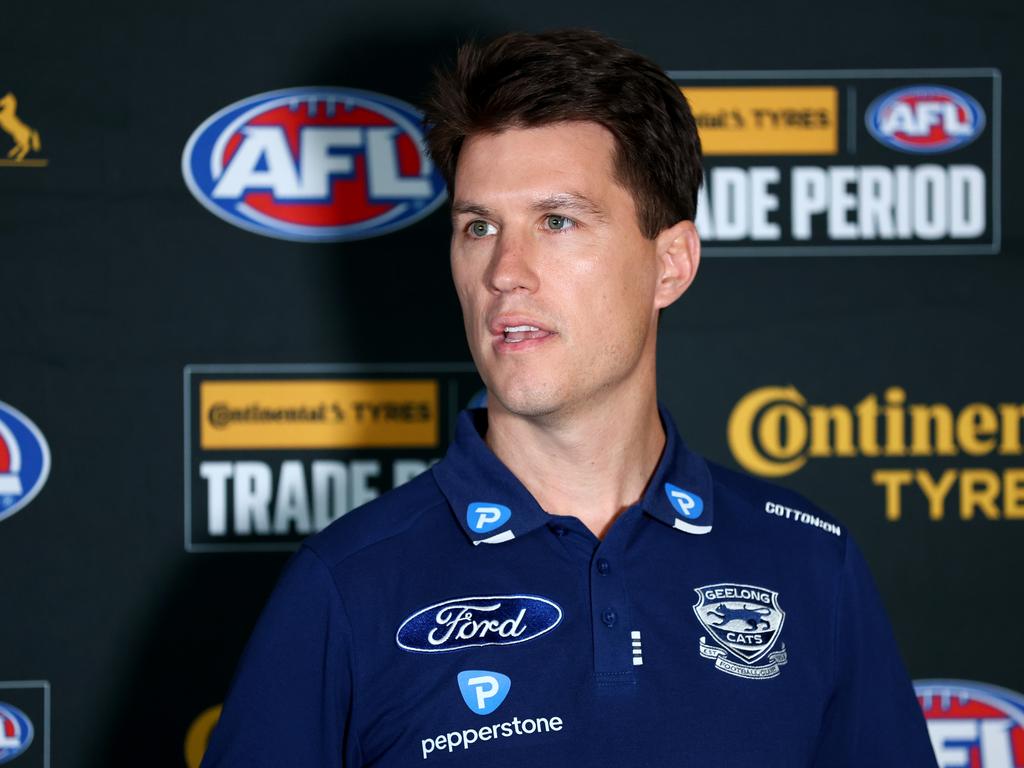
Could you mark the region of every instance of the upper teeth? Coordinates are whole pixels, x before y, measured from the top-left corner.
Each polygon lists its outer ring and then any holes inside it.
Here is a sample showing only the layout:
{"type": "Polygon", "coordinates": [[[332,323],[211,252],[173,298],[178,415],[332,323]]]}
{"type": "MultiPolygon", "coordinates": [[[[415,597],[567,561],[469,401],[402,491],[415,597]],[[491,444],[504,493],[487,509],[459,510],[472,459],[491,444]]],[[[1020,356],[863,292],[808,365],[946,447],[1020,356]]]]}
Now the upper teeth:
{"type": "Polygon", "coordinates": [[[505,333],[521,332],[532,331],[537,331],[541,329],[530,325],[520,325],[518,326],[507,326],[503,328],[505,333]]]}

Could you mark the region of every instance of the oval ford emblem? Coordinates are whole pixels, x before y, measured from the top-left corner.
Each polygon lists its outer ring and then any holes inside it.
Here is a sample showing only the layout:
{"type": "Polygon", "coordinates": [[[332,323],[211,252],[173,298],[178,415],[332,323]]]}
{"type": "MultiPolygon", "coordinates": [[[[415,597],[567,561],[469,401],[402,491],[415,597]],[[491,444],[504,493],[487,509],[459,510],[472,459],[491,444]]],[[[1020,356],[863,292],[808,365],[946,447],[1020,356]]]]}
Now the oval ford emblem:
{"type": "Polygon", "coordinates": [[[980,136],[985,124],[985,112],[976,100],[960,90],[936,85],[919,85],[890,91],[875,99],[868,108],[865,117],[866,125],[872,136],[882,144],[901,151],[922,154],[931,154],[956,149],[970,143],[980,136]]]}
{"type": "Polygon", "coordinates": [[[548,632],[560,623],[563,613],[557,604],[543,597],[527,595],[508,595],[457,598],[433,605],[416,612],[403,621],[396,634],[396,643],[404,650],[416,652],[443,652],[478,646],[515,644],[534,639],[548,632]]]}
{"type": "Polygon", "coordinates": [[[22,711],[11,705],[0,701],[0,763],[5,763],[11,761],[26,751],[32,742],[34,732],[32,723],[22,711]]]}
{"type": "Polygon", "coordinates": [[[27,505],[40,492],[48,477],[50,469],[50,451],[46,440],[39,428],[24,414],[0,400],[0,521],[10,516],[27,505]]]}
{"type": "Polygon", "coordinates": [[[301,87],[259,94],[227,106],[204,121],[189,138],[182,155],[182,172],[189,190],[204,207],[229,223],[256,233],[285,240],[331,242],[368,238],[399,229],[426,216],[442,203],[446,194],[444,182],[427,155],[421,129],[422,115],[409,104],[380,94],[337,87],[301,87]]]}

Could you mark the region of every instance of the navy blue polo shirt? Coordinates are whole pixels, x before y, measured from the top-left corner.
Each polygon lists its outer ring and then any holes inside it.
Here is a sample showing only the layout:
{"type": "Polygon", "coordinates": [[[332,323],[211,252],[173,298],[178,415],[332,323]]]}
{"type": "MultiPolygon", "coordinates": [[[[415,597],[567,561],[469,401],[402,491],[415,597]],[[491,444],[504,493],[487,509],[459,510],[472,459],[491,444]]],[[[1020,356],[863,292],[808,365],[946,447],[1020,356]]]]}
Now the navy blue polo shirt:
{"type": "Polygon", "coordinates": [[[247,646],[202,766],[260,768],[459,766],[662,766],[792,768],[796,766],[935,766],[925,724],[864,560],[839,523],[794,493],[713,465],[687,450],[665,412],[666,447],[642,499],[619,516],[600,540],[575,517],[548,514],[485,444],[486,410],[463,412],[447,456],[425,474],[338,520],[305,543],[289,563],[247,646]]]}

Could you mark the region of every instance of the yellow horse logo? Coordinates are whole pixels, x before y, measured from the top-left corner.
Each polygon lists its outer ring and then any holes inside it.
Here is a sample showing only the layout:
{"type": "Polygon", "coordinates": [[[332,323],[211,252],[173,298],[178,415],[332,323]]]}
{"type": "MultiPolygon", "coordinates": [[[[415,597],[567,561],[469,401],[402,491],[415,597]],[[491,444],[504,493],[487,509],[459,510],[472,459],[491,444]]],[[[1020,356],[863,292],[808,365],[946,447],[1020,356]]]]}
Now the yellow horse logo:
{"type": "Polygon", "coordinates": [[[24,160],[29,151],[40,152],[41,144],[38,132],[23,122],[16,114],[17,106],[17,100],[13,93],[9,92],[0,99],[0,129],[10,135],[15,144],[7,154],[7,158],[19,163],[24,160]]]}

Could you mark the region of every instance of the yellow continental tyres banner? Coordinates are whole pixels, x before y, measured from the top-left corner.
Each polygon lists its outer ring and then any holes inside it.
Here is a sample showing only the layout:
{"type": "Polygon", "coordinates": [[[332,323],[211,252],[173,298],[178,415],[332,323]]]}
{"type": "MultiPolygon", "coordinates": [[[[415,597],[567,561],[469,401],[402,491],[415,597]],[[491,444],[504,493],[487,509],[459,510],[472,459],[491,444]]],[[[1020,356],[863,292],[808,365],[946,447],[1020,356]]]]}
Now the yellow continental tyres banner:
{"type": "Polygon", "coordinates": [[[417,477],[443,456],[453,436],[459,411],[482,397],[482,384],[472,364],[392,363],[387,364],[189,365],[184,370],[184,425],[185,471],[184,547],[189,552],[288,551],[344,514],[417,477]]]}
{"type": "Polygon", "coordinates": [[[744,156],[755,155],[837,155],[839,148],[839,90],[833,86],[687,86],[684,91],[696,119],[704,153],[709,156],[720,155],[744,156]]]}
{"type": "Polygon", "coordinates": [[[205,416],[200,423],[200,447],[205,450],[230,449],[287,449],[436,447],[439,443],[439,388],[437,379],[376,380],[363,379],[266,380],[237,381],[227,380],[204,381],[200,385],[200,411],[205,416]]]}
{"type": "Polygon", "coordinates": [[[743,395],[732,409],[726,426],[728,445],[736,462],[749,472],[772,479],[792,475],[812,461],[844,462],[841,482],[849,484],[859,470],[879,490],[886,521],[897,522],[907,513],[936,522],[947,520],[1024,520],[1024,467],[1019,464],[1024,452],[1024,401],[968,402],[958,407],[944,402],[911,402],[905,387],[889,386],[879,395],[870,391],[854,403],[812,403],[794,386],[762,386],[743,395]]]}

